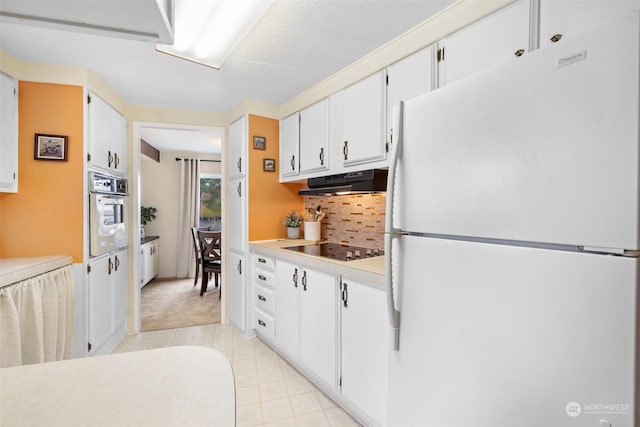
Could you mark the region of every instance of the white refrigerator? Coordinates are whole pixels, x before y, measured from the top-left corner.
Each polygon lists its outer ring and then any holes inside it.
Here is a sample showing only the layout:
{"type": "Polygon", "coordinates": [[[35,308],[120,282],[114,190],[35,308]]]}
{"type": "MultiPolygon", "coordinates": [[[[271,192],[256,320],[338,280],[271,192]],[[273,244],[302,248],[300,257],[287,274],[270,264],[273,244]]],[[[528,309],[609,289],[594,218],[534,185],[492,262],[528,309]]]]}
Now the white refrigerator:
{"type": "Polygon", "coordinates": [[[638,424],[638,335],[640,136],[640,17],[636,12],[601,28],[526,55],[516,60],[401,104],[396,114],[401,134],[392,154],[389,178],[386,240],[389,316],[397,340],[389,358],[389,426],[539,427],[565,426],[630,427],[638,424]]]}

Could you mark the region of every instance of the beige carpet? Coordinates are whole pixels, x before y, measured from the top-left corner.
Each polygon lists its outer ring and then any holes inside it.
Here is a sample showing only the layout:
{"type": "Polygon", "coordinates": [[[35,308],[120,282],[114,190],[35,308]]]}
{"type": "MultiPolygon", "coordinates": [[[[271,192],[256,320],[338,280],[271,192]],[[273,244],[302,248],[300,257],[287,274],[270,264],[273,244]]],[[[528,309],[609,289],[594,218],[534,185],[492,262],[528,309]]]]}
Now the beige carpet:
{"type": "Polygon", "coordinates": [[[156,278],[141,289],[141,306],[142,318],[141,331],[147,331],[177,328],[216,323],[220,323],[220,306],[218,290],[214,288],[213,280],[210,281],[209,288],[203,297],[199,297],[200,289],[200,284],[193,286],[193,279],[162,279],[156,278]]]}

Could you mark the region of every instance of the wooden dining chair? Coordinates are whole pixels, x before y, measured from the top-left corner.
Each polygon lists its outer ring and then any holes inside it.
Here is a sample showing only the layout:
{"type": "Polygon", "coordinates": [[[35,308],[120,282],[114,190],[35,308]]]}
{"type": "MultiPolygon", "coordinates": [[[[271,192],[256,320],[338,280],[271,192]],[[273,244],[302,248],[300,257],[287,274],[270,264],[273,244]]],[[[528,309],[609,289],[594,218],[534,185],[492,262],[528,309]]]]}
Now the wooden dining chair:
{"type": "Polygon", "coordinates": [[[203,227],[191,227],[195,257],[195,265],[196,265],[194,281],[194,286],[196,286],[198,279],[201,262],[201,257],[200,248],[199,244],[198,231],[208,231],[210,227],[207,226],[203,227]]]}
{"type": "Polygon", "coordinates": [[[219,300],[221,297],[221,287],[219,281],[219,276],[221,275],[222,249],[222,233],[219,231],[198,231],[198,239],[200,248],[200,252],[202,271],[202,278],[200,296],[203,296],[207,290],[209,277],[209,273],[213,273],[215,278],[215,287],[220,290],[219,295],[219,300]]]}

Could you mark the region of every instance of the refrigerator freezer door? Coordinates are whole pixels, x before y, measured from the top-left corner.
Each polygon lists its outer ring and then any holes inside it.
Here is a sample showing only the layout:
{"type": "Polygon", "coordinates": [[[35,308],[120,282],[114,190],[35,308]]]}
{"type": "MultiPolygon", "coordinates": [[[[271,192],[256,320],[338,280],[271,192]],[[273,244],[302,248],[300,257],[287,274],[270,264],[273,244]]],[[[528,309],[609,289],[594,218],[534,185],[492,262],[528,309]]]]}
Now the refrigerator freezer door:
{"type": "Polygon", "coordinates": [[[390,353],[389,426],[473,426],[478,427],[599,426],[599,419],[606,419],[614,426],[633,426],[638,268],[638,259],[408,236],[399,239],[394,255],[400,260],[400,351],[390,353]],[[570,410],[572,401],[580,405],[581,413],[577,416],[570,410]]]}
{"type": "Polygon", "coordinates": [[[402,208],[396,215],[396,227],[415,232],[609,248],[639,249],[639,172],[638,167],[640,30],[638,12],[610,25],[523,56],[519,59],[406,102],[404,107],[402,153],[398,167],[398,199],[402,208]]]}

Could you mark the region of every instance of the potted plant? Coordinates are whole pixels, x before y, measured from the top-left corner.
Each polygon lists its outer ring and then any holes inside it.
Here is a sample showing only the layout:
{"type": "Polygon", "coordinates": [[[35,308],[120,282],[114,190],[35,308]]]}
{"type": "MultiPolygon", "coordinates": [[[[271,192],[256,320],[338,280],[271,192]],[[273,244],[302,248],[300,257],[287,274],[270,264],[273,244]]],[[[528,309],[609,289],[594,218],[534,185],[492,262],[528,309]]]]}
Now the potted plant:
{"type": "Polygon", "coordinates": [[[300,228],[303,221],[301,216],[292,209],[291,212],[285,217],[284,224],[287,228],[287,237],[290,239],[298,239],[300,235],[300,228]]]}
{"type": "Polygon", "coordinates": [[[157,210],[155,207],[149,207],[141,206],[141,237],[145,237],[145,234],[144,225],[152,221],[156,218],[156,214],[157,210]]]}

